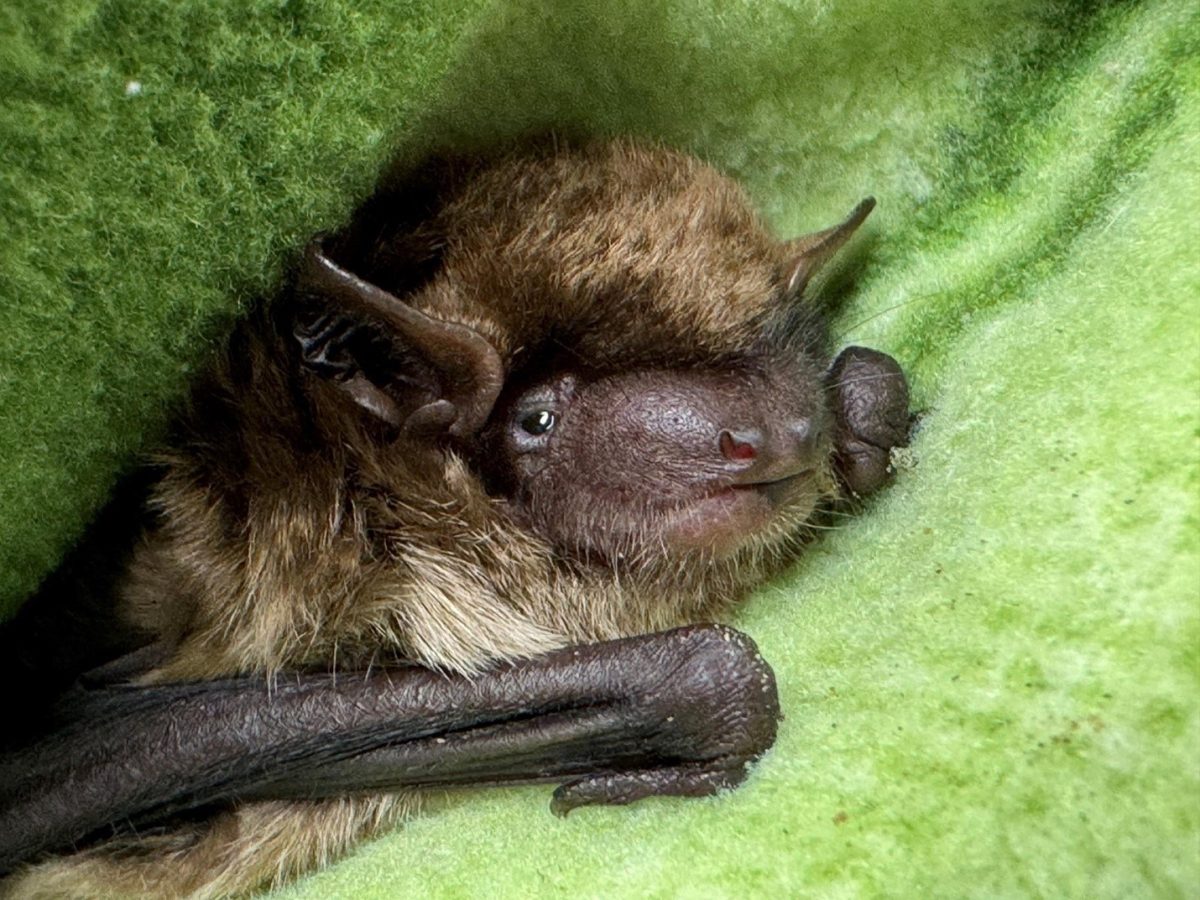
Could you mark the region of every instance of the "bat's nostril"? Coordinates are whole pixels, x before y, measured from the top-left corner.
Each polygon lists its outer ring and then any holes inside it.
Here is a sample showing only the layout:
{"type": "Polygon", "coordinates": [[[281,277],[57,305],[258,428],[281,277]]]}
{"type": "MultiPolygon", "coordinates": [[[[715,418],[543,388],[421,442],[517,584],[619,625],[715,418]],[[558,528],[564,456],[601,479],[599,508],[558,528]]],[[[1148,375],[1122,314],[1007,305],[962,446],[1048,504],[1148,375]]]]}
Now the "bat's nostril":
{"type": "Polygon", "coordinates": [[[722,430],[719,439],[719,445],[722,455],[727,459],[733,461],[750,461],[757,458],[763,442],[761,433],[755,430],[740,430],[736,431],[722,430]]]}

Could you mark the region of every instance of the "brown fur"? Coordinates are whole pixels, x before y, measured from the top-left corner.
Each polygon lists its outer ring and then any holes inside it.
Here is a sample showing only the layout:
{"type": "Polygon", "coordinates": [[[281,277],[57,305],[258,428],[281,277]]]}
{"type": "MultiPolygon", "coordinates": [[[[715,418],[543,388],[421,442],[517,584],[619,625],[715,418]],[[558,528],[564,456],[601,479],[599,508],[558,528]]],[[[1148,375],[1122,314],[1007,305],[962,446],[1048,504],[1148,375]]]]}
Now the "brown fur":
{"type": "MultiPolygon", "coordinates": [[[[152,498],[158,524],[140,546],[119,594],[123,619],[173,646],[171,657],[147,678],[164,681],[318,666],[349,670],[400,658],[447,670],[476,673],[494,661],[716,617],[797,547],[800,521],[835,485],[829,470],[817,474],[801,509],[728,557],[700,551],[613,568],[573,557],[514,517],[502,498],[491,495],[470,448],[388,436],[330,384],[296,368],[278,306],[243,324],[179,426],[152,498]]],[[[575,149],[549,148],[484,164],[454,164],[440,173],[430,217],[395,227],[400,193],[375,200],[337,244],[343,264],[432,316],[469,325],[493,343],[509,373],[538,367],[560,354],[598,373],[643,368],[720,367],[761,347],[763,330],[780,303],[788,251],[764,230],[738,187],[708,166],[673,152],[614,141],[575,149]],[[410,284],[410,272],[435,255],[439,263],[410,284]]],[[[12,896],[224,896],[276,884],[336,858],[355,842],[406,815],[412,800],[378,797],[313,803],[249,803],[192,829],[49,860],[25,870],[6,886],[12,896]]],[[[806,351],[818,374],[823,336],[811,315],[784,349],[806,351]]]]}

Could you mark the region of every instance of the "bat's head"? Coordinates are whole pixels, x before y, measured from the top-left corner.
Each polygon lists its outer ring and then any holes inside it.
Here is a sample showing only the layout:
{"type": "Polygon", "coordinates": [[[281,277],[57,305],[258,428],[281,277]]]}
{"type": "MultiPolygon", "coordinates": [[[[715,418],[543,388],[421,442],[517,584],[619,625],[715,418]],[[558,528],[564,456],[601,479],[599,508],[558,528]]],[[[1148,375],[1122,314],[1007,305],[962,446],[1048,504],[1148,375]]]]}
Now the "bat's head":
{"type": "Polygon", "coordinates": [[[321,371],[364,417],[402,439],[397,446],[424,446],[468,460],[484,489],[513,524],[547,542],[560,557],[626,571],[677,566],[682,557],[735,561],[791,545],[819,505],[837,491],[834,464],[839,422],[823,319],[804,294],[811,278],[855,232],[874,204],[865,200],[839,225],[788,242],[775,241],[762,226],[737,186],[713,170],[681,155],[619,144],[491,164],[460,175],[416,228],[376,209],[358,231],[310,249],[303,289],[335,312],[309,317],[300,337],[310,369],[321,371]],[[354,329],[365,320],[378,325],[365,337],[354,329]]]}

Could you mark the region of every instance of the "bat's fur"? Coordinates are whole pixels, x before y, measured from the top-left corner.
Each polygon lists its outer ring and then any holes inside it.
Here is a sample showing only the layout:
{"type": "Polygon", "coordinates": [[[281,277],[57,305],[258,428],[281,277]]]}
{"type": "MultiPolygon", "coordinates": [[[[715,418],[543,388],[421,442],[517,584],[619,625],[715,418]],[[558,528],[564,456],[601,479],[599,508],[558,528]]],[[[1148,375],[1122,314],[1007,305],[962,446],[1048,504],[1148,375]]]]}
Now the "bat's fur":
{"type": "MultiPolygon", "coordinates": [[[[157,525],[144,538],[119,592],[121,616],[132,626],[173,649],[148,680],[167,681],[316,666],[349,671],[400,657],[460,673],[565,645],[657,630],[716,617],[797,547],[803,516],[836,489],[831,470],[816,474],[802,509],[730,555],[633,553],[614,566],[576,558],[515,519],[490,491],[472,446],[390,437],[331,383],[297,367],[289,305],[305,299],[286,294],[238,328],[224,357],[199,387],[166,452],[152,502],[157,525]]],[[[343,265],[433,316],[469,325],[493,343],[508,373],[549,371],[564,357],[594,372],[726,366],[756,353],[793,354],[816,391],[827,356],[817,315],[794,310],[779,320],[789,250],[767,233],[737,186],[711,168],[678,153],[611,141],[578,148],[548,147],[482,164],[454,163],[439,170],[435,186],[405,208],[399,191],[384,190],[333,244],[343,265]]],[[[306,803],[255,802],[174,831],[44,861],[22,871],[6,887],[16,896],[219,896],[276,884],[336,858],[357,840],[395,822],[413,808],[415,794],[306,803]]]]}

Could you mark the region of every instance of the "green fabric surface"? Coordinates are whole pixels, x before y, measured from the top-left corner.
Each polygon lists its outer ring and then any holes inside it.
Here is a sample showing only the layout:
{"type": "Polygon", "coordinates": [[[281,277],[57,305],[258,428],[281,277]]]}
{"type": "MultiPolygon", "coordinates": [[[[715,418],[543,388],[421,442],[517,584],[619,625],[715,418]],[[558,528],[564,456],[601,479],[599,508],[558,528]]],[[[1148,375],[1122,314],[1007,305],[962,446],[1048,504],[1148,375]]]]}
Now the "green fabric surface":
{"type": "Polygon", "coordinates": [[[0,202],[7,231],[0,253],[0,605],[16,606],[76,536],[113,481],[158,434],[170,405],[237,309],[276,281],[289,247],[343,218],[391,154],[443,143],[470,147],[539,127],[648,135],[697,152],[740,178],[782,235],[828,225],[869,192],[881,205],[827,284],[843,340],[886,349],[906,365],[924,418],[908,465],[887,493],[825,537],[785,577],[763,589],[736,617],[776,669],[785,716],[778,743],[741,790],[705,801],[658,800],[552,818],[545,787],[462,793],[431,804],[428,814],[280,894],[285,897],[498,896],[1194,896],[1200,883],[1200,15],[1188,0],[1119,4],[1004,2],[610,2],[404,3],[288,2],[139,4],[117,0],[0,12],[0,202]]]}

